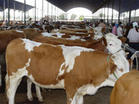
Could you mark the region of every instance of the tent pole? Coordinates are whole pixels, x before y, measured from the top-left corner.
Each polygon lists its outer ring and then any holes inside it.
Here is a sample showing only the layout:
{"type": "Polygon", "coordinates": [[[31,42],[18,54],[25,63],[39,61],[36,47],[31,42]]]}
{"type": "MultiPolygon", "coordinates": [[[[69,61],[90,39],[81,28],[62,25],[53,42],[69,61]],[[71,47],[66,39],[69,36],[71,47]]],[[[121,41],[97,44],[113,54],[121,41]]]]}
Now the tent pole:
{"type": "Polygon", "coordinates": [[[36,20],[36,0],[35,1],[35,22],[36,20]]]}
{"type": "Polygon", "coordinates": [[[106,15],[106,10],[105,12],[106,7],[104,7],[104,21],[105,23],[106,15]]]}
{"type": "Polygon", "coordinates": [[[129,24],[131,21],[131,9],[129,12],[129,24]]]}
{"type": "Polygon", "coordinates": [[[12,0],[8,0],[7,4],[8,2],[8,25],[10,25],[10,1],[12,0]]]}
{"type": "Polygon", "coordinates": [[[103,18],[104,20],[105,11],[104,10],[104,6],[103,8],[103,18]]]}
{"type": "Polygon", "coordinates": [[[56,5],[55,7],[55,23],[56,21],[56,5]]]}
{"type": "Polygon", "coordinates": [[[134,22],[136,19],[136,8],[135,10],[134,17],[134,22]]]}
{"type": "Polygon", "coordinates": [[[44,0],[42,0],[42,19],[43,17],[44,7],[43,3],[44,5],[44,0]]]}
{"type": "Polygon", "coordinates": [[[49,19],[49,2],[47,0],[47,16],[48,18],[46,19],[49,19]]]}
{"type": "Polygon", "coordinates": [[[24,23],[26,26],[26,0],[24,0],[24,23]]]}
{"type": "Polygon", "coordinates": [[[107,8],[107,25],[109,22],[109,2],[111,1],[108,1],[107,8]]]}
{"type": "Polygon", "coordinates": [[[114,7],[114,1],[116,0],[112,0],[112,14],[111,23],[113,23],[113,19],[114,7]]]}
{"type": "Polygon", "coordinates": [[[14,22],[15,20],[15,1],[14,3],[14,22]]]}
{"type": "Polygon", "coordinates": [[[119,0],[119,11],[118,20],[118,24],[120,22],[120,18],[121,8],[121,0],[119,0]]]}
{"type": "Polygon", "coordinates": [[[53,20],[53,5],[51,3],[51,23],[53,20]]]}
{"type": "Polygon", "coordinates": [[[3,21],[5,21],[5,0],[3,2],[3,21]]]}

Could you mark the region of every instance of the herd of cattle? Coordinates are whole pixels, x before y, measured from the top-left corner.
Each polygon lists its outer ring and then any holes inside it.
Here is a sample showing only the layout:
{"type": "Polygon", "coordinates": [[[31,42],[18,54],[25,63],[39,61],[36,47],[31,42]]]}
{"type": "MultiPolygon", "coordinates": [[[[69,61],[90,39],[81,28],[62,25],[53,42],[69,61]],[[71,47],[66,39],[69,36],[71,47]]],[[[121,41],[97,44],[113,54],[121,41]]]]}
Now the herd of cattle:
{"type": "MultiPolygon", "coordinates": [[[[114,87],[110,99],[110,104],[139,104],[139,100],[137,99],[138,95],[139,71],[133,71],[129,72],[130,68],[129,62],[126,58],[126,54],[122,47],[122,41],[116,36],[110,33],[104,35],[104,29],[99,27],[95,28],[83,28],[79,26],[69,26],[64,25],[59,29],[55,29],[50,32],[52,33],[45,32],[41,30],[34,28],[30,28],[18,30],[8,30],[0,31],[0,53],[5,54],[6,66],[6,75],[5,79],[6,87],[6,92],[9,104],[15,104],[14,98],[15,98],[16,91],[23,77],[27,77],[27,96],[29,100],[33,100],[31,89],[32,82],[34,83],[36,88],[36,93],[39,101],[43,101],[41,94],[40,88],[61,89],[65,89],[67,98],[67,104],[83,104],[83,96],[87,94],[94,95],[99,88],[106,86],[110,86],[114,87]]],[[[1,69],[3,72],[3,68],[1,68],[1,69]]],[[[0,86],[2,86],[1,82],[0,86]]]]}

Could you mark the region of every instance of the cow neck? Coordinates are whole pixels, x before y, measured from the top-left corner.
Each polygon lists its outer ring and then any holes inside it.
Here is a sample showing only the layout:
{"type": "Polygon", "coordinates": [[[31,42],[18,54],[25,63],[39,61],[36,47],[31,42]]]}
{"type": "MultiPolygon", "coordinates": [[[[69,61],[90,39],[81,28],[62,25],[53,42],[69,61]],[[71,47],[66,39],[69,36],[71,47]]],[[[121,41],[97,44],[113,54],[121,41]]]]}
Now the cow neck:
{"type": "Polygon", "coordinates": [[[117,53],[112,54],[111,58],[112,56],[112,59],[117,66],[117,67],[119,70],[123,70],[124,72],[123,73],[129,72],[129,64],[126,58],[124,51],[121,49],[116,52],[117,53]],[[121,63],[123,64],[120,64],[121,63]]]}
{"type": "MultiPolygon", "coordinates": [[[[110,55],[112,54],[108,55],[107,60],[108,66],[110,69],[110,59],[112,55],[110,55]]],[[[116,79],[117,81],[118,78],[115,72],[113,72],[113,75],[116,79]]]]}

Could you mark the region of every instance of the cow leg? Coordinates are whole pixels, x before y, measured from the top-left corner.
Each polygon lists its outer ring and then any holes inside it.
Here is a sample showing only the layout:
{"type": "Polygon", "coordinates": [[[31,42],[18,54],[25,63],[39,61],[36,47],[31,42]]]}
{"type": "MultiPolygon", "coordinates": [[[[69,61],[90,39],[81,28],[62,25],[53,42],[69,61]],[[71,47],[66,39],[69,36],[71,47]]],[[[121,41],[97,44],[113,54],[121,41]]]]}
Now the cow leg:
{"type": "MultiPolygon", "coordinates": [[[[27,79],[27,96],[29,100],[29,101],[33,101],[32,90],[31,92],[32,81],[29,79],[27,79]]],[[[35,85],[37,97],[40,102],[43,102],[43,99],[41,94],[40,87],[39,87],[36,85],[35,85]]]]}
{"type": "Polygon", "coordinates": [[[83,96],[78,94],[75,94],[73,98],[72,100],[71,98],[71,104],[83,104],[83,96]]]}
{"type": "Polygon", "coordinates": [[[67,89],[66,90],[67,100],[67,104],[83,104],[83,95],[82,95],[77,92],[76,91],[75,89],[77,88],[69,88],[67,89]]]}
{"type": "Polygon", "coordinates": [[[40,102],[43,102],[43,98],[41,94],[41,91],[39,86],[35,85],[37,97],[40,102]]]}
{"type": "Polygon", "coordinates": [[[76,93],[73,98],[69,97],[67,97],[67,104],[83,104],[83,95],[80,95],[76,93]]]}
{"type": "Polygon", "coordinates": [[[10,76],[10,78],[7,74],[6,76],[6,88],[7,96],[9,103],[10,104],[14,104],[14,99],[16,91],[22,79],[23,78],[15,75],[16,76],[10,76]]]}
{"type": "Polygon", "coordinates": [[[32,85],[32,81],[29,79],[27,79],[27,97],[29,101],[33,101],[33,98],[31,88],[33,87],[31,87],[32,85]]]}

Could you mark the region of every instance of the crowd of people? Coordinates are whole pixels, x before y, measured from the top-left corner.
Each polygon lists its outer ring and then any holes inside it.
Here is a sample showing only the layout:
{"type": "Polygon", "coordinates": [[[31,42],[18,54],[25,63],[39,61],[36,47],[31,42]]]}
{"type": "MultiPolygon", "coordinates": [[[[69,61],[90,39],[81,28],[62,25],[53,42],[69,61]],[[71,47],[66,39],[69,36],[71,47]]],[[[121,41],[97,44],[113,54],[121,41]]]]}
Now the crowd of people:
{"type": "Polygon", "coordinates": [[[137,50],[139,50],[139,26],[138,22],[134,22],[126,24],[126,25],[121,22],[117,23],[112,23],[112,25],[106,24],[105,24],[103,20],[100,20],[99,24],[97,26],[99,27],[106,28],[106,32],[108,29],[110,33],[111,32],[115,35],[119,37],[125,37],[127,39],[126,44],[127,42],[129,46],[137,50]]]}

